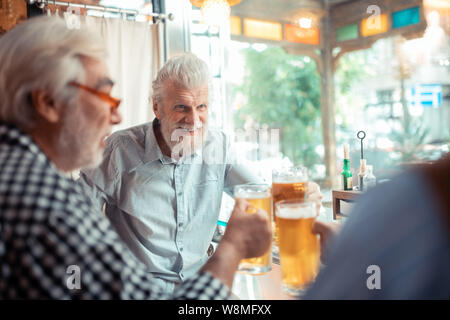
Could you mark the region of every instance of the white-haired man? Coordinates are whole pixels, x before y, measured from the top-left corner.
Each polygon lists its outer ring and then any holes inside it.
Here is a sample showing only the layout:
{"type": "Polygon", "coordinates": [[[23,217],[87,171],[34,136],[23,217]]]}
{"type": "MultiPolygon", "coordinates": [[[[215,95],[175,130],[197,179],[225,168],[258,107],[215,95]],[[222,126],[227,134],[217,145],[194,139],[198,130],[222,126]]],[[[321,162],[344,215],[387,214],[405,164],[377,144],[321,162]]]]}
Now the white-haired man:
{"type": "MultiPolygon", "coordinates": [[[[262,179],[253,173],[249,167],[241,163],[234,152],[229,137],[220,131],[208,130],[209,90],[210,77],[207,65],[193,54],[183,54],[170,58],[158,73],[153,85],[153,108],[156,118],[152,123],[147,123],[115,133],[108,139],[104,160],[97,169],[81,171],[80,181],[91,188],[100,209],[105,204],[105,211],[120,235],[137,257],[147,265],[150,272],[159,279],[168,292],[172,292],[177,285],[198,271],[208,258],[207,252],[217,225],[223,190],[232,195],[234,185],[246,183],[263,183],[262,179]]],[[[308,196],[320,203],[322,197],[316,183],[310,183],[308,196]]]]}
{"type": "Polygon", "coordinates": [[[110,134],[112,125],[119,123],[122,119],[117,109],[121,101],[110,96],[113,85],[106,66],[102,61],[105,53],[100,40],[87,30],[69,30],[60,18],[38,17],[21,24],[0,38],[0,288],[0,299],[50,298],[55,299],[158,299],[169,298],[214,299],[227,298],[238,263],[242,258],[262,254],[269,246],[271,234],[268,222],[262,213],[250,217],[244,213],[248,203],[239,202],[233,211],[230,227],[216,253],[199,272],[184,283],[170,296],[154,282],[151,274],[129,252],[107,220],[93,205],[78,183],[68,178],[67,173],[79,168],[100,164],[105,146],[105,137],[110,134]]]}

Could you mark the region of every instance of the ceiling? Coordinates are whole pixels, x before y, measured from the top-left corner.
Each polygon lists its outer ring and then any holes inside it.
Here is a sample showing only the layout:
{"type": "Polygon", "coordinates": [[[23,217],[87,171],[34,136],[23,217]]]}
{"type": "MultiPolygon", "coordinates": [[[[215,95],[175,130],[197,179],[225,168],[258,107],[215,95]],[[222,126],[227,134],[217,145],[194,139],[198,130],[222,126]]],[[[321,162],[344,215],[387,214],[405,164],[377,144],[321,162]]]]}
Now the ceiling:
{"type": "Polygon", "coordinates": [[[302,11],[308,11],[318,13],[319,15],[325,13],[327,8],[329,8],[334,5],[340,4],[346,2],[355,1],[353,0],[275,0],[243,0],[239,3],[231,8],[231,15],[251,17],[259,19],[274,20],[290,22],[295,22],[299,18],[302,11]]]}
{"type": "MultiPolygon", "coordinates": [[[[301,16],[305,16],[305,12],[310,12],[318,18],[322,16],[338,5],[351,2],[356,2],[361,0],[241,0],[241,2],[231,8],[231,15],[267,20],[276,20],[281,22],[296,23],[301,16]]],[[[440,25],[445,30],[447,34],[450,34],[450,0],[424,0],[425,14],[434,10],[438,11],[441,17],[440,25]]],[[[152,0],[69,0],[70,2],[79,3],[110,6],[133,9],[139,9],[152,0]]],[[[174,0],[164,0],[168,2],[174,0]]],[[[390,0],[393,1],[401,1],[397,0],[390,0]]]]}
{"type": "MultiPolygon", "coordinates": [[[[260,19],[293,22],[297,20],[301,11],[307,10],[320,14],[325,12],[325,9],[334,5],[355,0],[241,0],[241,2],[231,8],[231,14],[240,16],[251,17],[260,19]]],[[[71,0],[71,2],[98,5],[98,4],[108,6],[134,9],[138,9],[143,6],[146,0],[71,0]]]]}

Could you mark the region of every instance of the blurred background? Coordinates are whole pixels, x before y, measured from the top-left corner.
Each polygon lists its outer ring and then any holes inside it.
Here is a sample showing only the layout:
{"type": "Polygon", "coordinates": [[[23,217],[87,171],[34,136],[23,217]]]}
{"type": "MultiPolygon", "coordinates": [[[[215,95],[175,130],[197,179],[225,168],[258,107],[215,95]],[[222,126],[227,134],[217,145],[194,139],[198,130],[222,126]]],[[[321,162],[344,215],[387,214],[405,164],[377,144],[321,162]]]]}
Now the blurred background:
{"type": "MultiPolygon", "coordinates": [[[[94,24],[100,29],[111,52],[122,52],[109,64],[118,81],[117,93],[131,103],[123,105],[124,122],[118,129],[148,121],[154,117],[149,102],[151,80],[167,58],[180,52],[192,51],[208,63],[213,73],[213,86],[210,125],[241,136],[236,142],[240,151],[270,183],[272,168],[291,163],[307,165],[311,180],[318,182],[325,196],[324,203],[329,208],[331,203],[331,190],[341,188],[339,179],[343,161],[343,143],[350,145],[350,159],[355,185],[359,169],[360,141],[356,136],[358,131],[365,130],[364,154],[379,182],[385,181],[410,165],[436,160],[450,150],[450,2],[446,0],[210,0],[73,0],[72,4],[79,5],[80,15],[97,19],[94,24]],[[132,42],[125,40],[136,35],[135,25],[146,26],[143,34],[132,42]],[[108,27],[107,21],[119,20],[118,26],[108,27]]],[[[63,15],[67,8],[66,2],[46,1],[0,0],[0,34],[26,18],[41,14],[63,15]]],[[[229,199],[224,202],[225,208],[231,204],[229,199]]]]}

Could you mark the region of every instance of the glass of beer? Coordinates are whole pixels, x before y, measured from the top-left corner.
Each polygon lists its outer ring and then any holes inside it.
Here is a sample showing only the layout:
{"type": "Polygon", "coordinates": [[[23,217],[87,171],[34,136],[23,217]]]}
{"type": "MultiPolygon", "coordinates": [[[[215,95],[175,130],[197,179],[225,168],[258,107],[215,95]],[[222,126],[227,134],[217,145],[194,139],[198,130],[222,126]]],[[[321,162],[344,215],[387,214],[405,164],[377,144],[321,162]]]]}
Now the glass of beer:
{"type": "Polygon", "coordinates": [[[279,250],[283,289],[289,294],[297,296],[301,296],[316,277],[320,266],[320,245],[318,236],[312,233],[312,227],[317,215],[315,202],[307,202],[296,200],[286,200],[275,203],[276,213],[279,231],[279,250]]]}
{"type": "MultiPolygon", "coordinates": [[[[294,166],[290,167],[284,167],[272,170],[272,183],[273,205],[273,212],[275,212],[275,205],[278,201],[287,200],[300,200],[304,202],[307,191],[308,177],[306,168],[302,166],[294,166]]],[[[277,225],[277,217],[274,215],[273,224],[273,238],[276,245],[279,246],[279,231],[277,225]]]]}
{"type": "MultiPolygon", "coordinates": [[[[250,214],[256,213],[257,208],[263,210],[267,213],[269,224],[271,220],[271,194],[270,185],[264,184],[245,184],[243,185],[238,185],[234,187],[234,195],[235,199],[244,199],[252,205],[245,213],[250,214]]],[[[270,271],[272,266],[271,250],[270,246],[266,253],[259,257],[241,260],[238,270],[244,272],[251,274],[261,274],[270,271]]]]}

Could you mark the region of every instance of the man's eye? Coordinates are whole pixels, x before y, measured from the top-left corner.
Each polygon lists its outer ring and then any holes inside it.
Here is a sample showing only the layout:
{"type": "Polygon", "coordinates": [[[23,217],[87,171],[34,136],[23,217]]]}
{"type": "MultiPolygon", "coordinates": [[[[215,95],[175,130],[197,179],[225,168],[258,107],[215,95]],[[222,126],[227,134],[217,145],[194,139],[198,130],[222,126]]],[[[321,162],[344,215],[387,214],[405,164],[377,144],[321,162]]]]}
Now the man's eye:
{"type": "Polygon", "coordinates": [[[184,110],[186,107],[183,105],[177,105],[173,108],[176,110],[184,110]]]}
{"type": "Polygon", "coordinates": [[[207,107],[207,105],[203,104],[201,105],[200,106],[199,104],[198,109],[206,109],[207,107]]]}

